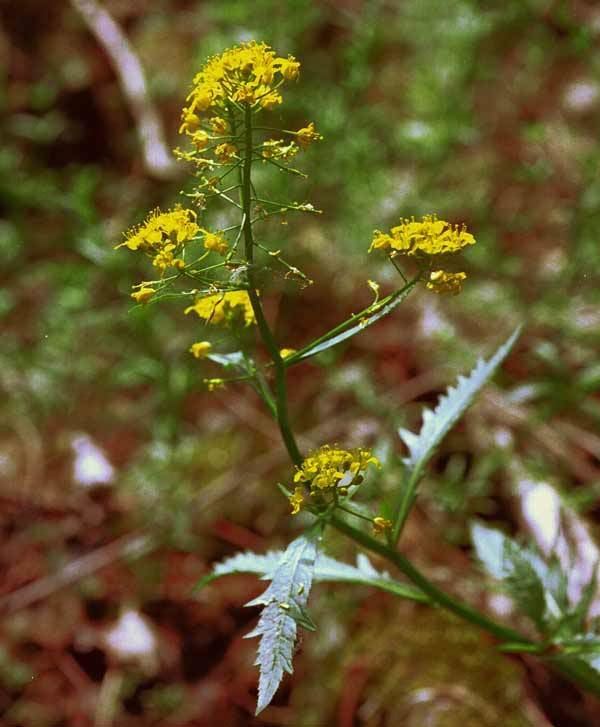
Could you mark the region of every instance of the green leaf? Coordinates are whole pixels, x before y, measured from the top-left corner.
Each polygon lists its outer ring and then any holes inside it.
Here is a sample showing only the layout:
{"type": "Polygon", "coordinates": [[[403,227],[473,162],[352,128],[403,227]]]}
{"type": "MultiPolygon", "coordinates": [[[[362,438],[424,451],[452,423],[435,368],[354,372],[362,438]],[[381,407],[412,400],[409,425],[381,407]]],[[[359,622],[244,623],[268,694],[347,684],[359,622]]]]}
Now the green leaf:
{"type": "Polygon", "coordinates": [[[548,576],[548,567],[538,555],[521,547],[513,540],[499,531],[475,522],[472,526],[472,538],[478,558],[490,575],[501,582],[508,595],[512,598],[519,609],[530,618],[541,630],[545,630],[545,619],[548,603],[547,597],[552,598],[546,587],[548,576]]]}
{"type": "Polygon", "coordinates": [[[299,611],[304,617],[305,609],[312,584],[317,548],[315,537],[308,535],[304,535],[291,542],[279,559],[272,574],[271,583],[262,595],[247,603],[246,606],[264,606],[257,625],[245,638],[261,636],[255,664],[259,666],[260,672],[256,715],[269,705],[283,677],[284,672],[293,673],[292,660],[298,625],[294,615],[299,611]]]}
{"type": "MultiPolygon", "coordinates": [[[[356,566],[349,565],[320,553],[317,558],[313,578],[314,582],[345,582],[375,587],[401,597],[420,602],[428,602],[428,598],[417,588],[398,581],[389,576],[387,572],[381,572],[376,570],[365,555],[359,553],[356,566]]],[[[248,552],[237,554],[216,565],[214,571],[201,579],[194,589],[195,594],[209,583],[225,575],[248,573],[255,574],[270,580],[276,568],[283,555],[284,551],[271,551],[263,555],[248,552]]]]}
{"type": "Polygon", "coordinates": [[[315,571],[315,581],[324,582],[345,582],[371,586],[387,591],[401,597],[421,602],[428,602],[429,600],[420,590],[414,587],[400,582],[390,577],[386,571],[379,572],[372,565],[365,554],[358,554],[356,566],[352,566],[321,554],[318,559],[315,571]]]}
{"type": "Polygon", "coordinates": [[[211,353],[206,356],[206,358],[221,365],[226,369],[231,369],[240,371],[244,373],[251,374],[253,371],[252,361],[248,359],[244,353],[240,351],[223,354],[215,353],[211,353]]]}
{"type": "Polygon", "coordinates": [[[501,531],[484,526],[479,523],[475,522],[471,526],[471,538],[478,558],[485,569],[492,577],[498,580],[502,580],[505,576],[505,545],[507,538],[501,531]]]}
{"type": "Polygon", "coordinates": [[[417,281],[412,281],[408,285],[397,293],[391,295],[387,301],[385,300],[367,310],[362,314],[357,314],[352,320],[359,320],[359,323],[329,338],[324,335],[325,340],[319,339],[296,353],[286,358],[286,365],[293,364],[322,352],[361,332],[374,323],[394,310],[409,294],[417,281]]]}
{"type": "Polygon", "coordinates": [[[571,633],[576,634],[580,632],[584,629],[585,624],[589,611],[597,592],[598,570],[598,565],[596,564],[593,570],[592,576],[584,588],[581,594],[581,598],[569,615],[569,626],[571,633]]]}
{"type": "Polygon", "coordinates": [[[283,555],[284,551],[270,551],[265,554],[259,554],[248,551],[243,553],[239,553],[215,565],[214,570],[202,578],[195,586],[193,592],[197,593],[210,583],[226,575],[241,574],[255,574],[261,576],[265,576],[269,579],[277,566],[283,555]]]}
{"type": "Polygon", "coordinates": [[[476,395],[492,376],[497,368],[506,357],[520,334],[520,326],[488,361],[480,359],[468,377],[459,376],[457,386],[448,388],[446,395],[442,396],[434,410],[425,409],[423,413],[423,423],[418,435],[405,429],[400,429],[398,433],[409,450],[409,456],[402,461],[413,472],[422,470],[433,454],[435,449],[450,429],[462,415],[472,402],[476,395]]]}

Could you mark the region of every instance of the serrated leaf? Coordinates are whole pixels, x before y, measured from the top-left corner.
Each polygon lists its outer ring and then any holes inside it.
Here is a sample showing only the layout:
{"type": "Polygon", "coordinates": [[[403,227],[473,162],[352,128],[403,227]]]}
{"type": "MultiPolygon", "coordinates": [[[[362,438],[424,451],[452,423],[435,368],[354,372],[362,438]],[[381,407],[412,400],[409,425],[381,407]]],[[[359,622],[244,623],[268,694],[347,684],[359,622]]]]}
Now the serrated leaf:
{"type": "Polygon", "coordinates": [[[521,328],[519,327],[488,361],[480,359],[467,377],[459,375],[457,386],[449,387],[434,410],[425,409],[423,413],[423,422],[418,435],[404,429],[399,429],[399,436],[407,447],[410,454],[402,462],[413,471],[422,469],[433,454],[435,449],[447,433],[473,401],[474,397],[489,380],[497,368],[507,356],[519,335],[521,328]]]}
{"type": "Polygon", "coordinates": [[[505,567],[504,554],[505,550],[506,536],[498,530],[481,525],[480,523],[474,522],[471,526],[471,538],[478,558],[485,569],[492,577],[498,580],[502,580],[505,576],[505,567]]]}
{"type": "Polygon", "coordinates": [[[546,604],[546,593],[543,582],[532,564],[516,544],[507,546],[507,558],[510,564],[510,571],[503,582],[509,596],[514,600],[521,612],[527,615],[543,632],[545,624],[546,604]]]}
{"type": "Polygon", "coordinates": [[[292,674],[292,660],[297,631],[297,622],[294,616],[294,610],[304,612],[312,584],[317,548],[315,537],[304,535],[293,541],[282,554],[273,571],[271,583],[263,594],[249,602],[246,606],[260,605],[264,606],[257,625],[247,638],[259,636],[260,640],[255,664],[259,667],[260,672],[256,715],[269,705],[282,679],[285,672],[292,674]]]}
{"type": "Polygon", "coordinates": [[[371,314],[367,313],[359,319],[358,323],[334,336],[314,345],[310,344],[300,351],[288,357],[285,361],[288,365],[313,356],[324,351],[361,332],[366,328],[390,313],[407,297],[416,283],[416,280],[409,284],[397,294],[392,295],[389,302],[382,302],[371,314]]]}
{"type": "Polygon", "coordinates": [[[473,523],[471,533],[477,556],[485,568],[493,577],[501,582],[508,595],[512,598],[519,609],[534,621],[540,629],[544,629],[548,603],[547,596],[552,596],[546,588],[548,568],[538,555],[520,546],[513,540],[499,531],[485,526],[479,523],[473,523]]]}
{"type": "Polygon", "coordinates": [[[234,555],[215,565],[213,571],[205,576],[198,582],[194,588],[194,593],[198,592],[207,585],[213,581],[227,575],[240,574],[253,574],[270,577],[281,559],[284,551],[270,551],[265,554],[259,554],[248,551],[234,555]]]}
{"type": "Polygon", "coordinates": [[[320,553],[315,570],[315,581],[324,582],[345,582],[371,586],[375,587],[401,597],[421,602],[428,602],[429,600],[420,590],[414,587],[400,582],[390,577],[386,571],[380,572],[375,569],[367,557],[363,554],[358,554],[356,566],[350,565],[324,555],[320,553]]]}
{"type": "Polygon", "coordinates": [[[583,630],[589,611],[597,592],[598,578],[598,566],[596,565],[593,570],[591,578],[585,586],[583,590],[579,601],[570,615],[570,627],[573,634],[583,630]]]}
{"type": "MultiPolygon", "coordinates": [[[[364,554],[358,554],[356,567],[319,553],[315,565],[313,582],[346,582],[375,587],[401,597],[420,602],[428,602],[428,598],[417,588],[394,579],[385,571],[377,571],[364,554]]],[[[271,579],[274,571],[285,551],[271,551],[263,555],[248,552],[237,554],[217,564],[212,572],[199,581],[194,590],[195,593],[211,582],[225,575],[247,573],[259,575],[264,579],[271,579]]]]}

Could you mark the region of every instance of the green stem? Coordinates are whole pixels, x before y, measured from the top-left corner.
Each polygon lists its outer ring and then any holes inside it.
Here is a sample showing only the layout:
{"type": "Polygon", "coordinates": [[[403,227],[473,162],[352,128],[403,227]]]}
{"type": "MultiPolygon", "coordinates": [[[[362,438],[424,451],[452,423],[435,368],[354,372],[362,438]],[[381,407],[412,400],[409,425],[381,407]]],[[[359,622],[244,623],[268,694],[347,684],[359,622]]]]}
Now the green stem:
{"type": "Polygon", "coordinates": [[[454,598],[436,586],[400,553],[348,523],[334,514],[330,521],[334,527],[365,548],[380,555],[393,564],[403,573],[435,603],[454,613],[461,618],[482,628],[496,637],[503,641],[517,641],[528,645],[534,642],[524,637],[518,632],[494,621],[468,605],[454,598]]]}
{"type": "Polygon", "coordinates": [[[313,340],[307,345],[286,359],[287,366],[291,366],[306,359],[312,350],[321,344],[326,342],[355,325],[363,316],[372,316],[376,314],[387,305],[406,293],[415,286],[421,276],[417,276],[400,289],[362,310],[334,327],[321,336],[313,340]]]}
{"type": "Polygon", "coordinates": [[[256,276],[254,266],[254,245],[251,216],[252,192],[251,174],[252,162],[252,113],[250,108],[246,106],[244,119],[245,131],[245,151],[242,170],[242,205],[244,216],[243,232],[245,249],[245,256],[248,263],[248,270],[247,274],[249,286],[248,294],[254,313],[261,338],[270,355],[274,365],[275,381],[275,400],[277,420],[283,440],[291,459],[295,465],[300,466],[303,459],[296,442],[289,421],[285,365],[279,352],[279,348],[266,319],[257,291],[256,276]]]}
{"type": "Polygon", "coordinates": [[[417,486],[421,477],[422,472],[421,468],[417,466],[411,473],[408,481],[401,491],[401,497],[398,509],[395,516],[395,521],[393,526],[391,539],[394,544],[397,544],[402,532],[404,526],[415,499],[415,495],[417,486]]]}

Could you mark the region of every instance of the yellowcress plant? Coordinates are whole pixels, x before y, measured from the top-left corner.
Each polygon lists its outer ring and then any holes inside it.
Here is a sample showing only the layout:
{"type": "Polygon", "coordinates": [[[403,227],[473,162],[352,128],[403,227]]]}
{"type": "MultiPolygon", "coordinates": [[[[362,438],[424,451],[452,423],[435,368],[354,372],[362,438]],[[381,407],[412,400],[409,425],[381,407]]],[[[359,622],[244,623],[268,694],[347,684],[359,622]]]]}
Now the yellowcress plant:
{"type": "MultiPolygon", "coordinates": [[[[293,212],[319,213],[311,203],[271,200],[255,188],[252,173],[256,163],[272,165],[282,171],[300,175],[289,163],[322,139],[312,120],[298,130],[278,130],[262,120],[283,102],[283,93],[299,78],[300,64],[293,56],[279,56],[266,43],[250,42],[229,49],[209,59],[195,76],[183,111],[179,130],[186,140],[185,148],[176,150],[177,157],[188,165],[196,181],[186,204],[152,212],[144,222],[128,231],[120,246],[147,256],[156,272],[152,279],[135,284],[132,298],[139,304],[153,303],[179,290],[183,314],[195,313],[206,337],[214,326],[254,330],[271,359],[266,367],[254,360],[253,351],[215,351],[211,340],[190,341],[190,355],[223,366],[226,375],[203,380],[210,392],[232,382],[248,382],[256,391],[277,423],[295,471],[282,488],[294,515],[304,511],[314,524],[277,557],[248,554],[241,568],[267,576],[273,583],[256,603],[264,608],[254,635],[262,636],[256,661],[260,667],[258,711],[269,703],[285,671],[290,671],[296,627],[314,628],[305,608],[312,580],[324,579],[318,547],[323,530],[331,526],[397,566],[412,582],[412,587],[383,576],[375,582],[357,568],[351,580],[386,586],[402,597],[434,602],[489,631],[501,640],[526,644],[526,638],[440,590],[397,551],[397,545],[426,464],[436,445],[509,352],[516,334],[487,362],[481,361],[468,379],[462,379],[433,412],[425,412],[421,433],[399,432],[411,455],[404,460],[406,475],[396,495],[381,504],[380,513],[354,503],[367,472],[382,465],[367,447],[349,448],[326,443],[306,455],[301,454],[290,422],[286,383],[286,369],[359,333],[390,312],[420,283],[436,294],[458,294],[467,274],[446,270],[446,265],[476,240],[465,227],[428,215],[420,219],[403,218],[387,232],[374,231],[369,250],[384,255],[400,276],[397,289],[381,297],[379,283],[367,281],[375,296],[373,303],[299,349],[280,346],[263,311],[267,276],[257,274],[275,263],[283,268],[286,276],[305,284],[310,282],[303,273],[260,240],[260,224],[264,219],[293,212]],[[238,221],[223,229],[208,229],[202,219],[203,210],[216,198],[233,209],[238,221]]],[[[342,581],[352,567],[327,559],[331,581],[332,567],[342,581]]],[[[232,564],[222,564],[221,572],[237,572],[232,564]]]]}

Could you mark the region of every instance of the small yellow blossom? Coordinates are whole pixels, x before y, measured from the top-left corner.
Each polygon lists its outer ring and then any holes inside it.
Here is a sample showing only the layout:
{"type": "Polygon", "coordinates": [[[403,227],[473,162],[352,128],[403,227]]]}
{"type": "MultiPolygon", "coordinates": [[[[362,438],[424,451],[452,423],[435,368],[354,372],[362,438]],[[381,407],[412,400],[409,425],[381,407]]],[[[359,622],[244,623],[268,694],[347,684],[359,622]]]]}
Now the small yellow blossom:
{"type": "Polygon", "coordinates": [[[200,119],[198,115],[192,112],[184,111],[182,117],[182,121],[181,125],[179,129],[179,133],[194,133],[199,127],[200,123],[200,119]]]}
{"type": "Polygon", "coordinates": [[[465,226],[452,225],[444,220],[440,220],[434,215],[427,215],[417,222],[414,218],[401,220],[400,225],[393,227],[388,235],[377,230],[373,234],[373,238],[370,249],[388,249],[407,255],[434,255],[457,252],[464,247],[475,243],[475,238],[467,232],[465,226]]]}
{"type": "Polygon", "coordinates": [[[292,506],[292,510],[291,514],[295,515],[299,513],[301,508],[304,501],[304,488],[301,486],[299,486],[294,489],[294,493],[289,499],[290,503],[292,506]]]}
{"type": "Polygon", "coordinates": [[[212,344],[207,341],[194,342],[188,351],[197,359],[201,359],[206,357],[212,348],[212,344]]]}
{"type": "Polygon", "coordinates": [[[281,94],[276,91],[265,91],[263,86],[257,89],[257,93],[258,101],[260,106],[265,109],[270,110],[276,106],[281,104],[283,100],[281,94]]]}
{"type": "Polygon", "coordinates": [[[296,353],[296,349],[290,348],[282,348],[279,353],[280,353],[280,356],[284,359],[296,353]]]}
{"type": "Polygon", "coordinates": [[[212,392],[218,389],[221,389],[225,387],[225,381],[221,378],[212,378],[210,379],[204,379],[203,382],[206,386],[209,392],[212,392]]]}
{"type": "Polygon", "coordinates": [[[228,133],[229,129],[229,125],[227,121],[221,117],[216,116],[209,119],[208,124],[210,128],[215,134],[224,135],[228,133]]]}
{"type": "Polygon", "coordinates": [[[280,58],[276,60],[274,65],[277,67],[282,76],[286,80],[297,80],[299,75],[300,63],[292,56],[288,56],[287,59],[280,58]]]}
{"type": "Polygon", "coordinates": [[[380,249],[391,248],[394,242],[393,238],[389,235],[376,230],[373,234],[373,238],[369,252],[374,249],[380,249]]]}
{"type": "Polygon", "coordinates": [[[336,487],[340,481],[344,480],[343,486],[348,486],[347,480],[352,481],[372,463],[379,468],[380,464],[369,449],[361,448],[350,450],[346,450],[328,445],[324,445],[309,455],[297,470],[294,476],[294,482],[310,484],[311,490],[325,490],[336,487]]]}
{"type": "Polygon", "coordinates": [[[373,519],[373,530],[375,534],[382,534],[387,530],[391,529],[393,524],[390,520],[380,516],[378,516],[373,519]]]}
{"type": "Polygon", "coordinates": [[[462,289],[462,284],[466,277],[466,273],[462,272],[456,273],[452,273],[441,270],[432,271],[426,286],[429,290],[439,294],[447,294],[456,295],[460,293],[462,289]]]}
{"type": "Polygon", "coordinates": [[[203,242],[206,250],[214,251],[221,255],[225,255],[229,249],[229,245],[224,236],[218,233],[212,233],[204,230],[204,238],[203,242]]]}
{"type": "Polygon", "coordinates": [[[217,325],[223,323],[227,324],[239,313],[243,320],[245,325],[248,326],[256,322],[253,309],[247,291],[231,291],[214,294],[200,298],[195,304],[185,309],[184,313],[194,312],[207,323],[217,325]]]}
{"type": "Polygon", "coordinates": [[[224,143],[218,145],[215,149],[214,154],[218,161],[225,164],[230,162],[235,159],[238,150],[236,146],[232,144],[228,143],[224,143]]]}
{"type": "Polygon", "coordinates": [[[169,243],[156,253],[151,264],[163,273],[170,267],[174,267],[179,270],[183,270],[185,266],[184,260],[180,258],[175,258],[176,245],[169,243]]]}
{"type": "Polygon", "coordinates": [[[116,248],[125,246],[132,250],[141,250],[147,252],[154,253],[169,245],[184,244],[195,236],[200,228],[196,223],[196,214],[191,210],[178,206],[166,212],[162,212],[158,209],[154,210],[142,224],[131,229],[125,234],[126,240],[116,248]]]}
{"type": "Polygon", "coordinates": [[[196,149],[200,151],[204,150],[209,144],[210,138],[207,132],[203,130],[199,130],[194,132],[191,136],[191,140],[196,149]]]}
{"type": "Polygon", "coordinates": [[[157,291],[153,288],[142,285],[138,290],[131,293],[131,297],[138,303],[146,303],[157,291]]]}
{"type": "Polygon", "coordinates": [[[296,132],[296,136],[298,144],[303,148],[307,148],[310,144],[316,141],[322,140],[322,135],[315,131],[315,127],[313,122],[310,122],[307,127],[303,127],[296,132]]]}
{"type": "Polygon", "coordinates": [[[242,83],[232,95],[232,100],[239,103],[250,105],[252,105],[256,99],[257,91],[256,87],[248,83],[242,83]]]}

